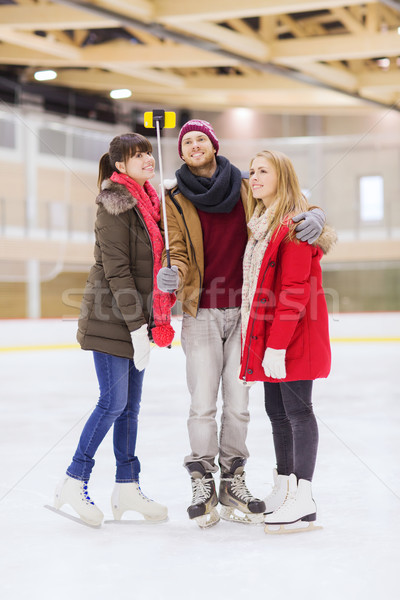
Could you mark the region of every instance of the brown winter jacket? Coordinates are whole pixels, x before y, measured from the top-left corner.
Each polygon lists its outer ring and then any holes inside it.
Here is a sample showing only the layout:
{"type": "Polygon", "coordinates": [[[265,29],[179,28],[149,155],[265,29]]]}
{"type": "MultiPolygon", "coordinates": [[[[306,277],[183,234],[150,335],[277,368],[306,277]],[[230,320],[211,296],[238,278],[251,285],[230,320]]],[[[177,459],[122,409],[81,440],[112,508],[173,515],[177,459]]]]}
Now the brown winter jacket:
{"type": "MultiPolygon", "coordinates": [[[[181,285],[177,292],[177,297],[182,303],[183,311],[192,316],[196,317],[199,305],[200,295],[204,274],[204,260],[203,237],[200,219],[196,207],[180,193],[177,193],[176,182],[166,192],[166,208],[171,264],[178,266],[181,285]]],[[[249,218],[248,209],[248,179],[243,179],[240,193],[244,208],[247,222],[249,218]]],[[[163,266],[167,265],[165,249],[163,255],[163,266]]]]}
{"type": "Polygon", "coordinates": [[[142,216],[136,207],[137,201],[123,185],[106,180],[96,200],[98,207],[95,229],[95,246],[94,251],[95,263],[90,270],[81,306],[81,312],[78,324],[77,339],[83,349],[96,351],[132,359],[133,353],[130,332],[138,329],[145,323],[150,324],[151,314],[153,282],[153,258],[150,238],[142,216]]]}

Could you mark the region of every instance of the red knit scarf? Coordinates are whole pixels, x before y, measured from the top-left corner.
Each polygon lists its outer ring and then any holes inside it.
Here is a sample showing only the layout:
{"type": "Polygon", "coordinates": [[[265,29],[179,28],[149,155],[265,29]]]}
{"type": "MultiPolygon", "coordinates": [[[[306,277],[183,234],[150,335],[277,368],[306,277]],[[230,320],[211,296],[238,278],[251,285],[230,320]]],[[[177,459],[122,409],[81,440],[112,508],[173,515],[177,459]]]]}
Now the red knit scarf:
{"type": "Polygon", "coordinates": [[[127,189],[137,201],[137,206],[143,218],[150,237],[153,253],[153,314],[155,325],[151,331],[152,337],[154,341],[158,346],[163,347],[170,345],[174,336],[174,330],[170,324],[171,314],[171,309],[174,304],[176,299],[174,294],[165,293],[158,289],[156,276],[162,265],[162,253],[164,246],[163,238],[158,225],[160,218],[160,202],[157,194],[153,186],[147,180],[143,187],[127,175],[114,172],[110,179],[114,182],[124,185],[127,189]]]}

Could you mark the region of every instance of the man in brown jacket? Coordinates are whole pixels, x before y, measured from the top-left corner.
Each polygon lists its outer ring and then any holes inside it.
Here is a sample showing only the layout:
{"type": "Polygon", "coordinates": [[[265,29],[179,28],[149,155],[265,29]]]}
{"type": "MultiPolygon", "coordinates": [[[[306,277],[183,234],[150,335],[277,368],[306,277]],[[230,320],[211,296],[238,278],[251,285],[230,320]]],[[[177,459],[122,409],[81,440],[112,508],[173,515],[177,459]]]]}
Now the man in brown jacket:
{"type": "MultiPolygon", "coordinates": [[[[246,439],[249,420],[248,403],[248,388],[238,381],[241,347],[241,326],[240,317],[243,255],[247,241],[247,195],[248,183],[239,170],[224,157],[218,155],[219,143],[211,124],[201,120],[191,120],[182,127],[179,136],[178,149],[184,164],[176,173],[177,181],[168,191],[166,202],[171,264],[172,268],[162,267],[157,278],[158,287],[164,291],[176,291],[183,308],[183,319],[181,339],[186,358],[187,381],[191,399],[188,427],[191,452],[183,461],[191,477],[193,498],[188,510],[189,518],[196,520],[200,527],[207,527],[218,522],[219,518],[246,523],[262,522],[265,504],[250,493],[245,482],[244,466],[249,455],[246,445],[246,439]],[[218,390],[221,383],[223,405],[219,438],[216,420],[218,390]],[[217,456],[221,473],[219,493],[220,516],[215,508],[218,502],[213,476],[218,470],[215,460],[217,456]]],[[[302,239],[317,239],[326,218],[319,210],[296,217],[304,221],[300,224],[302,239]]]]}

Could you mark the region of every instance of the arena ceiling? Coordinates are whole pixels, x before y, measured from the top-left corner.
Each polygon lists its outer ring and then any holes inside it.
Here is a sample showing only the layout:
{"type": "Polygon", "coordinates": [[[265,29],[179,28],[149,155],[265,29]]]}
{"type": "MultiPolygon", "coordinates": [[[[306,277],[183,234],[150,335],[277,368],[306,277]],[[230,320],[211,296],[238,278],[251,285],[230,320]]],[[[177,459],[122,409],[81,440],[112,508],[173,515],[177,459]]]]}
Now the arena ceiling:
{"type": "Polygon", "coordinates": [[[109,97],[110,90],[125,88],[132,90],[131,101],[174,109],[222,110],[231,107],[247,107],[269,112],[315,114],[360,112],[378,106],[400,108],[400,1],[362,2],[351,0],[200,0],[0,0],[0,80],[26,83],[34,82],[34,73],[41,69],[54,69],[58,78],[44,84],[58,90],[77,90],[81,93],[109,97]]]}

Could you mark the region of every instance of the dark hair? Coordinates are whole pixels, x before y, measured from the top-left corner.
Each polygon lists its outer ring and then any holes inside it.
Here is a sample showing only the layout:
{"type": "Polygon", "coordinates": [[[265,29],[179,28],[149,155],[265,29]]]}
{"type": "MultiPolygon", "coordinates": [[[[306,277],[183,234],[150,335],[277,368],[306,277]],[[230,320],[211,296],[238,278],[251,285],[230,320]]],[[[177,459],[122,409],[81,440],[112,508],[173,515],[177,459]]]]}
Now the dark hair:
{"type": "Polygon", "coordinates": [[[115,165],[116,162],[125,162],[137,152],[152,152],[152,146],[149,140],[145,137],[136,133],[127,133],[114,137],[109,146],[109,151],[102,156],[99,163],[98,184],[100,190],[102,182],[110,177],[114,171],[118,171],[115,165]]]}

